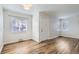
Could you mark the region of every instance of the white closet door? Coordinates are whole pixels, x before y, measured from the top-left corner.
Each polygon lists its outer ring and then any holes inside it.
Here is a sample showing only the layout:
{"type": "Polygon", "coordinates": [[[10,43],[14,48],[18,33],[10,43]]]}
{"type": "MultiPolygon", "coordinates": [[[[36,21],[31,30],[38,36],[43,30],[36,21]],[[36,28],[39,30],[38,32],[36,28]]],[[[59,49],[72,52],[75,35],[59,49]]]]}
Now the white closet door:
{"type": "Polygon", "coordinates": [[[43,14],[44,15],[40,15],[40,41],[47,40],[49,36],[49,17],[48,16],[43,14]]]}

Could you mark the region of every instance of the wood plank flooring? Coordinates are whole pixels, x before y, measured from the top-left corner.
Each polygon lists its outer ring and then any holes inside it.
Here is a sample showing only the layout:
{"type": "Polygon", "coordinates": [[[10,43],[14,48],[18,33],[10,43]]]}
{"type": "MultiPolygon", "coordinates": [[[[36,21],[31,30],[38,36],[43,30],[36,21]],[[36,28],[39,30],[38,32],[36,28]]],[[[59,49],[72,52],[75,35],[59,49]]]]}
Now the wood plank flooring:
{"type": "Polygon", "coordinates": [[[60,37],[53,39],[44,41],[39,43],[36,42],[32,40],[22,41],[24,42],[19,42],[11,44],[5,45],[2,51],[2,54],[78,54],[79,52],[79,39],[68,38],[64,37],[60,37]]]}

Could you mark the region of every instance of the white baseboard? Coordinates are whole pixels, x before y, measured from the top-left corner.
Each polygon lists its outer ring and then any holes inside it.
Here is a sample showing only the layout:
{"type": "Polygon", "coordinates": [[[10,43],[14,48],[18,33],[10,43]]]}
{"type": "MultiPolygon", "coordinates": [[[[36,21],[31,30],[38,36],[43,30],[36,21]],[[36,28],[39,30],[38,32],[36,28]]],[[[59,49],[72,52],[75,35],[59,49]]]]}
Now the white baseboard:
{"type": "Polygon", "coordinates": [[[0,55],[3,48],[4,45],[3,44],[0,48],[0,55]]]}
{"type": "MultiPolygon", "coordinates": [[[[7,44],[13,43],[21,41],[24,41],[25,39],[21,40],[17,40],[6,42],[4,42],[4,45],[7,44]]],[[[29,40],[31,39],[26,39],[29,40]]]]}
{"type": "Polygon", "coordinates": [[[65,37],[77,39],[79,39],[79,37],[68,36],[62,35],[60,36],[65,37]]]}
{"type": "Polygon", "coordinates": [[[55,39],[56,38],[60,36],[55,36],[44,40],[40,40],[40,42],[47,40],[55,39]]]}

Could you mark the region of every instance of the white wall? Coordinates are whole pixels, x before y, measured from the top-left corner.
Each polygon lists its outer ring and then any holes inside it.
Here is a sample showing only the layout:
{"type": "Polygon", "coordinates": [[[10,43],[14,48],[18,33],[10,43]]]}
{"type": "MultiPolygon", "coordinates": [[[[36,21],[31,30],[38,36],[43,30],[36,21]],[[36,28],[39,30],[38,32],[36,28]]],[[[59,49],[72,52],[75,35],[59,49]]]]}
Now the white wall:
{"type": "Polygon", "coordinates": [[[79,15],[78,15],[64,19],[62,19],[62,22],[63,26],[62,24],[63,29],[61,29],[62,31],[61,35],[67,37],[78,38],[79,40],[79,15]]]}
{"type": "Polygon", "coordinates": [[[33,40],[37,41],[38,43],[39,41],[39,12],[37,11],[35,11],[33,15],[32,24],[32,36],[33,40]]]}
{"type": "Polygon", "coordinates": [[[52,14],[50,16],[50,31],[49,29],[50,32],[49,39],[55,38],[59,36],[59,35],[60,27],[59,29],[60,25],[59,21],[56,15],[52,14]]]}
{"type": "Polygon", "coordinates": [[[1,6],[0,7],[0,54],[1,52],[1,51],[3,47],[3,10],[1,6]]]}
{"type": "Polygon", "coordinates": [[[5,44],[8,43],[19,41],[21,38],[23,40],[32,39],[32,17],[29,15],[22,14],[9,11],[5,11],[4,9],[4,42],[5,44]],[[27,23],[27,32],[17,33],[13,33],[11,30],[11,17],[8,15],[17,16],[28,18],[27,23]]]}

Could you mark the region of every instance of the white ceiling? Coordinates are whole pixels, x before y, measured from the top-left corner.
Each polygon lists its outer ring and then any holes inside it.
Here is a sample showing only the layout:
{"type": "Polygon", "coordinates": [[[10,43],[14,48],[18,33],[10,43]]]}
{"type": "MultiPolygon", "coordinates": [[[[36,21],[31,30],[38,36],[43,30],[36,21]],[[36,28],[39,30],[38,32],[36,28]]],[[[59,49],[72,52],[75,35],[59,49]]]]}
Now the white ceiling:
{"type": "Polygon", "coordinates": [[[6,4],[2,5],[5,10],[7,10],[17,12],[27,14],[32,14],[32,11],[30,10],[24,10],[22,6],[18,4],[6,4]]]}
{"type": "Polygon", "coordinates": [[[79,5],[77,4],[33,4],[33,8],[30,10],[25,10],[20,6],[22,5],[12,4],[5,4],[3,5],[4,9],[13,11],[27,14],[33,14],[34,13],[34,9],[35,10],[51,13],[49,14],[54,14],[55,13],[60,17],[66,16],[70,16],[74,15],[79,14],[79,5]]]}

